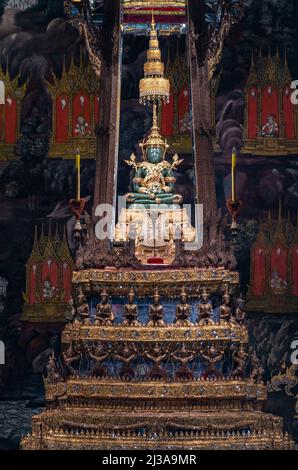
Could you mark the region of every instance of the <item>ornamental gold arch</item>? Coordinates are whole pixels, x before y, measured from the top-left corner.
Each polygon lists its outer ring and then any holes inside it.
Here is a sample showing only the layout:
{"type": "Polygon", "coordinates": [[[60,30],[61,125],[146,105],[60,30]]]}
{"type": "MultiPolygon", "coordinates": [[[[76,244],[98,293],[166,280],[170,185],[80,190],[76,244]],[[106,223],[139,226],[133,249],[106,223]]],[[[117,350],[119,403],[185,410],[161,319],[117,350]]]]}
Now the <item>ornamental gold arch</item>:
{"type": "Polygon", "coordinates": [[[69,68],[66,64],[65,56],[63,60],[61,78],[52,72],[52,81],[44,81],[52,99],[52,126],[51,145],[49,153],[50,157],[62,156],[64,158],[74,158],[74,154],[77,147],[80,148],[82,158],[95,158],[96,144],[96,139],[94,131],[96,123],[95,120],[95,101],[100,94],[100,81],[96,76],[92,66],[89,61],[85,62],[81,48],[80,53],[79,64],[75,63],[73,55],[71,56],[69,68]],[[82,137],[73,137],[73,103],[75,96],[79,93],[83,93],[87,95],[89,99],[90,113],[90,126],[92,131],[91,135],[86,135],[82,137]],[[67,141],[59,143],[55,140],[55,132],[57,124],[57,114],[56,105],[58,97],[62,95],[66,95],[69,102],[68,125],[67,141]]]}
{"type": "MultiPolygon", "coordinates": [[[[20,72],[16,77],[11,80],[9,73],[9,67],[7,62],[5,72],[0,64],[0,79],[4,84],[5,100],[8,95],[16,102],[16,131],[15,140],[17,141],[20,136],[20,112],[21,102],[25,95],[26,91],[27,81],[20,85],[20,72]]],[[[14,151],[15,144],[7,143],[3,141],[4,135],[4,125],[2,125],[0,134],[0,161],[3,160],[12,159],[16,158],[14,151]]],[[[2,120],[2,124],[5,122],[5,101],[4,102],[0,110],[0,119],[2,120]]]]}

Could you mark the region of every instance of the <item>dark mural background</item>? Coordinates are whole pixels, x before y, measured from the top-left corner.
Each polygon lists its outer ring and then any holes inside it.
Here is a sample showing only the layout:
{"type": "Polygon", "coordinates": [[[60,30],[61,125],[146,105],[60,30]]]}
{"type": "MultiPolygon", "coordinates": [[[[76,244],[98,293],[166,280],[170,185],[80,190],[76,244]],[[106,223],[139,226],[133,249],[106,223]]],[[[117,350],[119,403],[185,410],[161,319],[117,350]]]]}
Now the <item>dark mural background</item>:
{"type": "MultiPolygon", "coordinates": [[[[25,265],[31,250],[35,225],[50,217],[64,225],[72,217],[67,206],[68,199],[74,195],[75,177],[73,161],[47,159],[51,129],[51,101],[43,79],[51,80],[51,69],[57,75],[61,74],[64,55],[68,66],[72,54],[78,62],[82,40],[64,17],[62,0],[40,0],[28,8],[23,7],[31,2],[0,2],[0,58],[2,69],[8,67],[11,80],[19,75],[20,84],[28,81],[27,91],[21,106],[21,134],[15,149],[16,159],[9,163],[0,160],[0,276],[8,281],[6,297],[0,297],[0,337],[6,344],[6,366],[0,366],[0,448],[16,448],[22,434],[28,431],[32,414],[38,412],[44,404],[41,374],[51,348],[59,343],[55,329],[23,331],[20,319],[22,308],[22,293],[25,287],[25,265]],[[6,5],[18,6],[22,9],[5,9],[6,5]]],[[[218,203],[225,213],[225,199],[230,189],[230,154],[234,144],[239,150],[242,144],[244,117],[244,88],[249,71],[252,52],[280,49],[281,53],[287,50],[290,69],[293,77],[298,79],[298,5],[296,0],[252,0],[245,2],[248,6],[243,21],[234,28],[225,45],[222,61],[216,72],[221,75],[216,105],[217,136],[222,150],[215,155],[216,183],[218,203]]],[[[237,253],[244,290],[249,280],[249,248],[255,237],[259,218],[267,215],[269,209],[276,215],[280,197],[284,213],[295,219],[298,205],[298,155],[291,157],[238,157],[237,178],[239,194],[244,204],[241,221],[242,227],[238,240],[237,253]]],[[[141,76],[146,40],[126,40],[123,56],[123,71],[121,121],[120,162],[132,151],[150,125],[145,109],[138,104],[137,95],[138,80],[141,76]]],[[[249,320],[251,339],[265,368],[266,378],[285,361],[289,364],[290,346],[292,340],[298,337],[298,316],[268,316],[261,318],[252,316],[249,320]]],[[[288,417],[285,425],[297,435],[293,418],[295,400],[282,393],[270,394],[269,409],[288,417]]],[[[87,197],[91,208],[94,179],[94,161],[84,161],[82,165],[82,195],[87,197]]],[[[120,163],[119,192],[124,192],[129,179],[124,166],[120,163]]],[[[185,191],[190,182],[184,181],[185,191]]]]}

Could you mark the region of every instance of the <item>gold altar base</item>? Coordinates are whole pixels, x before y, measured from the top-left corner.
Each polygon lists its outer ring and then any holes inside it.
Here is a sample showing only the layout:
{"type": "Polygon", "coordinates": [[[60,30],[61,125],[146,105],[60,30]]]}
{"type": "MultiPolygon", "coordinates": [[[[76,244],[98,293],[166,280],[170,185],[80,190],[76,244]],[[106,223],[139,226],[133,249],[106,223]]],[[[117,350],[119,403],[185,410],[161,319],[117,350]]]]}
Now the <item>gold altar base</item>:
{"type": "Polygon", "coordinates": [[[228,410],[214,411],[181,411],[176,412],[168,411],[132,412],[113,410],[113,412],[97,412],[83,408],[63,408],[52,411],[47,411],[40,415],[33,418],[32,433],[22,440],[22,449],[31,450],[108,450],[126,450],[143,449],[147,450],[178,449],[211,449],[215,450],[238,449],[262,450],[267,449],[293,449],[293,443],[287,434],[283,434],[281,418],[258,411],[232,411],[228,410]]]}
{"type": "Polygon", "coordinates": [[[115,229],[115,242],[128,242],[132,230],[136,236],[135,251],[135,255],[142,264],[147,264],[150,258],[161,258],[164,265],[169,265],[174,261],[175,255],[175,244],[174,240],[178,235],[184,243],[189,243],[195,241],[195,230],[191,225],[186,209],[174,206],[168,209],[163,208],[163,205],[159,206],[154,206],[150,209],[138,208],[137,204],[132,207],[121,211],[118,223],[115,229]]]}
{"type": "MultiPolygon", "coordinates": [[[[168,320],[173,323],[152,326],[145,318],[145,324],[130,325],[122,324],[97,324],[90,315],[83,318],[76,317],[72,323],[67,324],[62,334],[59,364],[66,365],[62,371],[47,369],[48,373],[44,380],[47,410],[33,418],[32,432],[22,440],[21,449],[52,450],[126,450],[143,449],[147,450],[198,449],[293,449],[293,442],[288,435],[283,433],[283,423],[282,418],[263,412],[267,391],[259,373],[247,372],[231,363],[231,370],[204,368],[198,370],[196,361],[213,348],[217,356],[221,351],[233,354],[246,350],[249,357],[247,326],[244,321],[236,322],[236,316],[228,320],[211,318],[209,323],[175,324],[176,309],[173,305],[173,316],[168,320]],[[72,350],[87,357],[90,351],[99,355],[108,350],[112,363],[96,362],[98,368],[67,369],[67,360],[73,356],[72,350]],[[173,367],[167,368],[164,362],[168,358],[179,358],[184,348],[189,357],[184,364],[183,359],[173,367]],[[140,358],[145,360],[145,370],[138,369],[140,358]],[[148,351],[153,359],[147,363],[148,351]],[[157,348],[157,355],[153,357],[154,348],[157,348]],[[125,347],[129,354],[124,356],[125,347]],[[122,365],[117,364],[119,357],[122,365]]],[[[239,273],[222,268],[168,268],[161,269],[89,269],[73,272],[73,290],[76,304],[80,306],[76,299],[92,296],[102,297],[103,289],[107,289],[111,299],[113,295],[126,298],[132,287],[139,298],[153,297],[156,287],[164,299],[181,299],[181,288],[186,289],[188,296],[198,302],[211,295],[217,294],[226,299],[226,291],[233,292],[239,283],[239,273]]]]}

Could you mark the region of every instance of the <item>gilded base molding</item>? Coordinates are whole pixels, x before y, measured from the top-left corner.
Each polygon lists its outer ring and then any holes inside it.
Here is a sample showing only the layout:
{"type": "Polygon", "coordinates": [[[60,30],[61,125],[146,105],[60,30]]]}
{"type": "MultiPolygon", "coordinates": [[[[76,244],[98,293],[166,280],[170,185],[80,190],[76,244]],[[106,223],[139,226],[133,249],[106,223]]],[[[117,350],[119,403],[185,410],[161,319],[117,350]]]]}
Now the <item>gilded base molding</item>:
{"type": "Polygon", "coordinates": [[[172,298],[177,297],[180,293],[183,286],[186,288],[190,297],[198,295],[198,291],[204,286],[210,291],[222,290],[224,286],[236,286],[239,282],[239,273],[221,268],[201,269],[195,268],[169,269],[139,270],[123,269],[119,270],[110,268],[104,269],[87,269],[80,271],[75,271],[73,275],[73,283],[75,288],[82,285],[85,293],[99,293],[103,287],[108,288],[110,295],[120,294],[126,296],[132,286],[133,286],[138,297],[144,297],[148,295],[152,295],[157,286],[160,294],[172,298]]]}
{"type": "Polygon", "coordinates": [[[281,418],[260,412],[248,412],[222,411],[215,414],[211,412],[177,413],[153,413],[149,416],[141,413],[132,414],[116,412],[111,416],[104,413],[100,415],[88,410],[69,409],[65,410],[48,411],[33,418],[32,434],[24,438],[22,442],[22,448],[27,450],[34,449],[87,449],[101,449],[105,450],[128,449],[225,449],[293,449],[293,443],[287,434],[283,434],[281,418]]]}
{"type": "Polygon", "coordinates": [[[111,378],[97,379],[80,378],[76,379],[70,379],[65,382],[59,382],[55,384],[50,384],[46,382],[46,401],[53,401],[60,397],[71,399],[78,397],[83,397],[87,400],[91,398],[111,399],[115,398],[122,400],[132,399],[137,400],[155,399],[159,400],[164,399],[186,400],[190,399],[194,400],[205,399],[237,399],[263,401],[267,399],[267,388],[262,384],[258,384],[242,380],[196,380],[185,382],[148,381],[134,382],[135,381],[126,382],[111,378]]]}
{"type": "Polygon", "coordinates": [[[83,325],[79,322],[67,325],[62,334],[62,343],[71,343],[75,341],[93,342],[94,341],[140,342],[159,342],[174,343],[179,342],[210,341],[217,342],[222,341],[226,342],[228,341],[248,343],[248,333],[245,327],[233,324],[197,325],[192,325],[189,327],[178,327],[174,325],[163,327],[150,327],[146,326],[134,327],[127,327],[120,325],[111,326],[111,327],[91,325],[87,326],[83,325]]]}

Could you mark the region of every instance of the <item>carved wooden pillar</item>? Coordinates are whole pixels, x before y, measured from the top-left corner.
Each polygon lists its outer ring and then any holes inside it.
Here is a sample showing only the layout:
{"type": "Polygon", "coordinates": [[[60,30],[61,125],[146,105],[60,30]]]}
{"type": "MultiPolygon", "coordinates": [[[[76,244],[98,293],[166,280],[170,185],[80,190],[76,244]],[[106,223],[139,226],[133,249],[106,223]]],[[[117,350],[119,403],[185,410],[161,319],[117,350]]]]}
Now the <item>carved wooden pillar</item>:
{"type": "Polygon", "coordinates": [[[99,204],[105,203],[114,204],[116,192],[118,154],[121,82],[120,75],[120,0],[109,0],[105,2],[104,16],[103,57],[101,77],[99,122],[97,128],[96,172],[94,194],[94,202],[93,213],[99,204]]]}
{"type": "Polygon", "coordinates": [[[206,58],[208,32],[205,28],[205,21],[204,2],[197,3],[192,0],[188,0],[188,36],[189,62],[191,82],[192,108],[192,117],[194,148],[195,171],[196,179],[196,193],[197,203],[203,204],[204,221],[206,221],[216,216],[217,211],[215,177],[215,173],[213,159],[213,145],[212,138],[215,133],[214,124],[212,121],[211,96],[211,90],[209,81],[207,57],[206,58]]]}

